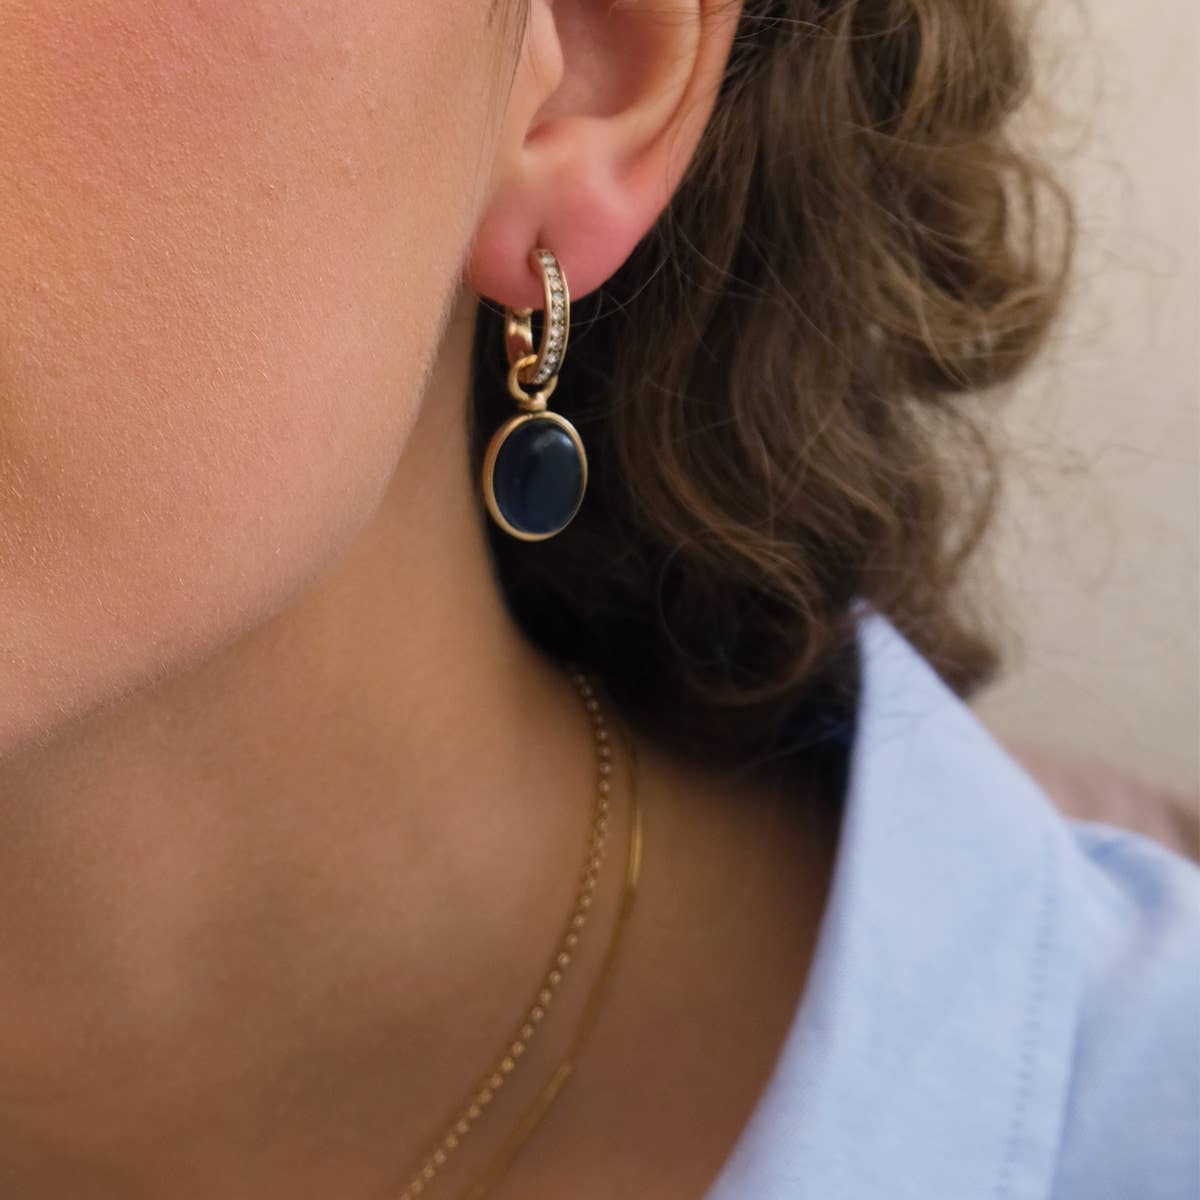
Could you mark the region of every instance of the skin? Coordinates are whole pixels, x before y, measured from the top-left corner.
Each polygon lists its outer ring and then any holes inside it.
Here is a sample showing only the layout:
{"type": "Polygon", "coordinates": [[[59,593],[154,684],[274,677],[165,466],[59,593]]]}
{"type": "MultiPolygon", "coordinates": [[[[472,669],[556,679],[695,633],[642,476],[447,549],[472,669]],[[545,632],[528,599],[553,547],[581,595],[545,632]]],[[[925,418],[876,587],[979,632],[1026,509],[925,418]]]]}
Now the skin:
{"type": "MultiPolygon", "coordinates": [[[[468,367],[477,305],[538,305],[527,248],[551,245],[579,298],[613,274],[668,202],[710,113],[738,14],[736,5],[676,0],[666,19],[649,3],[537,0],[515,59],[480,1],[0,0],[0,1143],[0,1194],[76,1200],[391,1196],[500,1048],[542,974],[574,896],[593,785],[591,732],[571,682],[513,627],[487,560],[480,503],[464,454],[468,367]]],[[[700,1196],[720,1166],[762,1087],[801,994],[834,860],[836,829],[791,791],[717,777],[637,736],[646,819],[645,877],[617,974],[579,1072],[494,1196],[700,1196]]],[[[446,1171],[445,1195],[480,1166],[561,1054],[596,973],[618,895],[629,765],[620,758],[613,835],[593,916],[554,1013],[505,1092],[446,1171]]]]}

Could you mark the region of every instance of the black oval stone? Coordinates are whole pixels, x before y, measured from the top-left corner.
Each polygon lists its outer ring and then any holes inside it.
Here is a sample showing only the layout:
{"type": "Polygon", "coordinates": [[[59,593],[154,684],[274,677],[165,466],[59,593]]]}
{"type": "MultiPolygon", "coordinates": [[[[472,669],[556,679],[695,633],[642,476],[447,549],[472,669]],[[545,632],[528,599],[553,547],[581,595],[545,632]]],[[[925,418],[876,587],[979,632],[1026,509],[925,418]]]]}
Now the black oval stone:
{"type": "Polygon", "coordinates": [[[492,474],[493,493],[499,510],[513,527],[523,532],[542,535],[556,532],[568,524],[583,498],[583,461],[574,439],[557,421],[544,418],[534,418],[519,425],[508,434],[498,450],[492,474]]]}

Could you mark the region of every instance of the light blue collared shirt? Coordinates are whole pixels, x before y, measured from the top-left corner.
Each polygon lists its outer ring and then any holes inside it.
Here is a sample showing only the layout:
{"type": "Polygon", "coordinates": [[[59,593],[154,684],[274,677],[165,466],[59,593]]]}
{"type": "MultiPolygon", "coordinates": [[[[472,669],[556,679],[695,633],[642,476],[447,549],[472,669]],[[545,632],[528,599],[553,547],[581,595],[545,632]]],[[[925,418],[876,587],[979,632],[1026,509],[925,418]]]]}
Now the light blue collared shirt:
{"type": "Polygon", "coordinates": [[[895,629],[878,615],[861,623],[862,691],[834,878],[804,994],[766,1089],[706,1200],[1195,1200],[1200,1196],[1200,867],[1148,838],[1099,822],[1065,818],[895,629]]]}

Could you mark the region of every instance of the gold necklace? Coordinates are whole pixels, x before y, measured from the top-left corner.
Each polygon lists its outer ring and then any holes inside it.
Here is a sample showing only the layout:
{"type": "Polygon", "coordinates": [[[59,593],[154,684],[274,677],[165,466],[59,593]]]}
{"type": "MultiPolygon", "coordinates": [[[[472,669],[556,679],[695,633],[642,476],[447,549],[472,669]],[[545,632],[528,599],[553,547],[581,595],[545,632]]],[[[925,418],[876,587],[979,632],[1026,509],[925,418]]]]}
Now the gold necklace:
{"type": "MultiPolygon", "coordinates": [[[[606,722],[591,682],[584,673],[572,667],[569,676],[580,692],[592,724],[597,757],[597,792],[580,888],[566,928],[544,978],[518,1030],[466,1104],[460,1108],[410,1180],[398,1200],[418,1200],[514,1072],[543,1019],[570,964],[593,901],[608,833],[612,766],[612,751],[606,722]]],[[[613,970],[622,935],[633,907],[640,871],[642,831],[638,796],[636,747],[625,721],[617,717],[630,766],[630,804],[628,850],[625,886],[604,959],[564,1058],[532,1103],[527,1106],[512,1134],[472,1184],[461,1193],[459,1200],[479,1200],[500,1179],[539,1124],[575,1069],[576,1061],[596,1019],[604,988],[613,970]]]]}

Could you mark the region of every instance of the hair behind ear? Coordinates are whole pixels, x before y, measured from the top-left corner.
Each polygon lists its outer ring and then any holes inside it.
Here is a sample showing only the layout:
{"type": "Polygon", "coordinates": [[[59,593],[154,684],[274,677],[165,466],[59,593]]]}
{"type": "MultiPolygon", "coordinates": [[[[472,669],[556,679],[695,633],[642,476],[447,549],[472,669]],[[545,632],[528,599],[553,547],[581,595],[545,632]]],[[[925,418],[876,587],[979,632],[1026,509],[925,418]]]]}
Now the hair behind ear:
{"type": "MultiPolygon", "coordinates": [[[[1034,355],[1059,306],[1073,247],[1070,203],[1055,179],[1009,140],[1008,121],[1030,87],[1027,38],[1007,0],[747,0],[712,120],[670,207],[612,279],[576,307],[571,346],[552,405],[571,417],[589,450],[589,493],[571,526],[547,543],[524,544],[489,530],[497,569],[516,620],[546,650],[598,669],[628,714],[693,755],[749,760],[806,755],[803,715],[849,688],[855,600],[888,614],[960,693],[984,681],[996,661],[962,594],[963,569],[986,527],[996,489],[993,457],[969,395],[1011,379],[1034,355]]],[[[471,454],[476,474],[488,432],[507,414],[500,319],[485,303],[478,328],[471,454]]]]}

